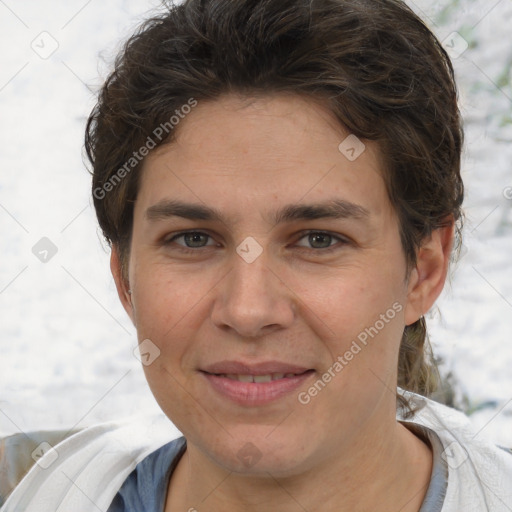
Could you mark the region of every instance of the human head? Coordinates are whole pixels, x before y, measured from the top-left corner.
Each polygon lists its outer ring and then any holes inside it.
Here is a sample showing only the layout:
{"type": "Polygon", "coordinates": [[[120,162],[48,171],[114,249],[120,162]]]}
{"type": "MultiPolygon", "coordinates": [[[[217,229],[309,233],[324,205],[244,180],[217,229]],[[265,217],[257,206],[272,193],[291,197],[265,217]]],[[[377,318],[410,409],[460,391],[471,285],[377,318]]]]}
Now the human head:
{"type": "MultiPolygon", "coordinates": [[[[396,0],[245,0],[235,2],[223,0],[188,0],[145,22],[128,42],[116,60],[115,68],[100,92],[99,100],[87,123],[86,150],[93,167],[93,196],[99,223],[107,240],[118,249],[126,273],[130,247],[134,206],[137,196],[144,151],[138,150],[172,143],[187,115],[198,103],[217,99],[228,93],[237,93],[248,98],[289,92],[324,103],[347,131],[360,139],[376,142],[382,155],[384,176],[389,196],[399,220],[402,245],[409,269],[414,267],[418,247],[435,229],[460,220],[463,188],[459,170],[462,136],[452,67],[448,57],[436,38],[403,2],[396,0]]],[[[426,328],[424,320],[405,327],[400,350],[398,383],[405,389],[429,393],[430,370],[425,352],[426,328]]]]}

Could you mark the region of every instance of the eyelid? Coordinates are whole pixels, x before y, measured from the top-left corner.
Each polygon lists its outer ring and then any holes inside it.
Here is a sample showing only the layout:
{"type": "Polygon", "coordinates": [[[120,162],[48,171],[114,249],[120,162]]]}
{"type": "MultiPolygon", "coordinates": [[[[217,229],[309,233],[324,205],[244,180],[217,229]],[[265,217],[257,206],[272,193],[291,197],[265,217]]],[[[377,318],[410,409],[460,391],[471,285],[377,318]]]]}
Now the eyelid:
{"type": "MultiPolygon", "coordinates": [[[[340,243],[323,248],[318,249],[316,248],[310,248],[302,246],[297,246],[316,253],[326,253],[340,248],[340,244],[344,246],[353,242],[347,237],[340,234],[330,232],[330,231],[310,229],[308,230],[304,230],[297,234],[296,243],[311,234],[320,234],[329,236],[338,241],[340,243]]],[[[188,230],[172,234],[163,238],[162,243],[164,245],[169,245],[177,239],[189,234],[194,234],[205,235],[214,241],[214,237],[206,230],[188,230]]],[[[197,252],[201,249],[206,249],[204,248],[215,246],[215,244],[206,245],[201,247],[194,248],[188,247],[185,245],[177,244],[180,248],[179,250],[186,252],[197,252]]]]}
{"type": "Polygon", "coordinates": [[[344,241],[349,241],[348,237],[339,233],[332,232],[328,230],[318,229],[308,229],[303,231],[302,231],[297,234],[300,238],[301,237],[311,234],[320,234],[332,236],[333,238],[337,238],[344,241]]]}
{"type": "MultiPolygon", "coordinates": [[[[351,243],[351,240],[347,237],[343,235],[324,230],[310,229],[311,230],[306,230],[299,233],[297,240],[298,241],[307,236],[313,234],[318,234],[325,235],[329,236],[338,241],[342,245],[346,245],[351,243]]],[[[312,248],[308,250],[314,251],[319,253],[322,252],[326,253],[332,250],[336,250],[340,247],[338,243],[325,248],[319,249],[312,248]]],[[[306,247],[298,246],[307,249],[306,247]]]]}
{"type": "MultiPolygon", "coordinates": [[[[195,234],[204,235],[208,237],[212,240],[214,240],[214,236],[207,231],[209,230],[186,230],[181,232],[173,233],[162,238],[162,244],[165,245],[170,244],[177,239],[182,237],[188,234],[195,234]]],[[[194,250],[193,248],[189,248],[183,245],[177,244],[181,247],[188,249],[194,250]]],[[[203,246],[205,247],[209,247],[213,245],[203,246]]],[[[197,248],[201,250],[201,247],[197,248]]]]}

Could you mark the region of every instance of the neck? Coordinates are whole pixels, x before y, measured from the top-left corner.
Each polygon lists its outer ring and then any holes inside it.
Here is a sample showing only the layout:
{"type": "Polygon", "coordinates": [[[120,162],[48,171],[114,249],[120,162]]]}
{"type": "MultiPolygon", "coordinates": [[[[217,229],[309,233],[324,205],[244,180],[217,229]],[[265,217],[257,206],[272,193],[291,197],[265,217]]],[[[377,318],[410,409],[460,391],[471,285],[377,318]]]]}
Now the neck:
{"type": "Polygon", "coordinates": [[[418,512],[426,494],[432,469],[432,455],[429,447],[405,427],[395,421],[387,431],[381,427],[370,436],[365,430],[348,446],[344,445],[329,459],[299,474],[283,478],[266,475],[244,475],[227,471],[214,463],[192,445],[187,445],[187,450],[179,462],[171,478],[165,512],[201,510],[205,506],[210,512],[258,512],[271,508],[286,512],[294,512],[301,509],[322,512],[347,512],[355,510],[371,510],[375,512],[386,512],[390,510],[400,510],[404,512],[418,512]]]}

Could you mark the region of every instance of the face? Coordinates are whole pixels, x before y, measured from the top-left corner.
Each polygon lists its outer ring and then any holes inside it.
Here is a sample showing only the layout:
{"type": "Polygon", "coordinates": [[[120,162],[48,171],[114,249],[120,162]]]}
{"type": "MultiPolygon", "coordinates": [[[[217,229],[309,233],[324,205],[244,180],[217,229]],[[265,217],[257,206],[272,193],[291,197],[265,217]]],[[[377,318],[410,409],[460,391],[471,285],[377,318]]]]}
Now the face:
{"type": "Polygon", "coordinates": [[[181,123],[176,141],[152,152],[145,161],[135,208],[128,277],[132,300],[124,303],[137,328],[139,342],[145,341],[151,363],[143,367],[151,390],[165,413],[205,458],[231,471],[291,475],[361,445],[362,435],[394,421],[397,354],[404,326],[418,319],[410,303],[411,282],[408,278],[397,218],[387,195],[378,148],[366,141],[363,153],[348,135],[322,106],[298,97],[275,96],[250,100],[227,96],[213,102],[200,103],[181,123]]]}

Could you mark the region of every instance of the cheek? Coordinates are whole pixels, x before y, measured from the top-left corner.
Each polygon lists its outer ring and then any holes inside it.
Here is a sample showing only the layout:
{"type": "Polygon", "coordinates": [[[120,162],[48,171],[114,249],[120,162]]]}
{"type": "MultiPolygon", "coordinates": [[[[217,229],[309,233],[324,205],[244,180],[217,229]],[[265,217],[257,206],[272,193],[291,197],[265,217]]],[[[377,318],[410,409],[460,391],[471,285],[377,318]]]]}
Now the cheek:
{"type": "Polygon", "coordinates": [[[196,367],[198,346],[202,342],[202,352],[212,346],[207,341],[211,334],[211,325],[209,321],[211,310],[212,290],[218,281],[218,274],[210,278],[209,274],[191,271],[184,271],[179,268],[140,258],[136,267],[135,283],[134,308],[138,340],[142,341],[148,338],[159,349],[159,356],[153,364],[144,367],[147,380],[155,395],[161,395],[164,400],[169,393],[169,386],[172,390],[173,401],[177,394],[181,393],[181,389],[188,386],[187,379],[191,378],[196,367]]]}
{"type": "Polygon", "coordinates": [[[382,266],[372,273],[367,267],[365,272],[355,272],[330,285],[330,294],[322,302],[323,315],[330,330],[329,343],[329,351],[334,360],[340,355],[347,363],[347,367],[371,369],[381,374],[394,369],[404,326],[404,315],[406,291],[401,279],[401,275],[393,269],[387,269],[382,266]]]}
{"type": "Polygon", "coordinates": [[[134,298],[135,314],[139,336],[152,337],[163,340],[171,335],[173,331],[181,329],[194,318],[194,310],[200,304],[200,300],[208,293],[208,285],[188,273],[180,273],[178,269],[171,271],[168,265],[156,263],[151,261],[145,261],[142,257],[135,261],[134,284],[134,298]]]}
{"type": "Polygon", "coordinates": [[[200,406],[200,398],[194,388],[193,374],[186,370],[192,368],[191,356],[194,352],[194,341],[198,336],[201,315],[205,315],[206,300],[200,300],[208,291],[209,287],[201,284],[201,279],[192,279],[188,276],[169,272],[160,264],[146,265],[138,264],[135,285],[135,315],[139,342],[148,339],[157,347],[158,356],[149,365],[142,365],[149,386],[156,400],[172,421],[180,429],[185,429],[191,417],[207,423],[204,408],[200,406]]]}

